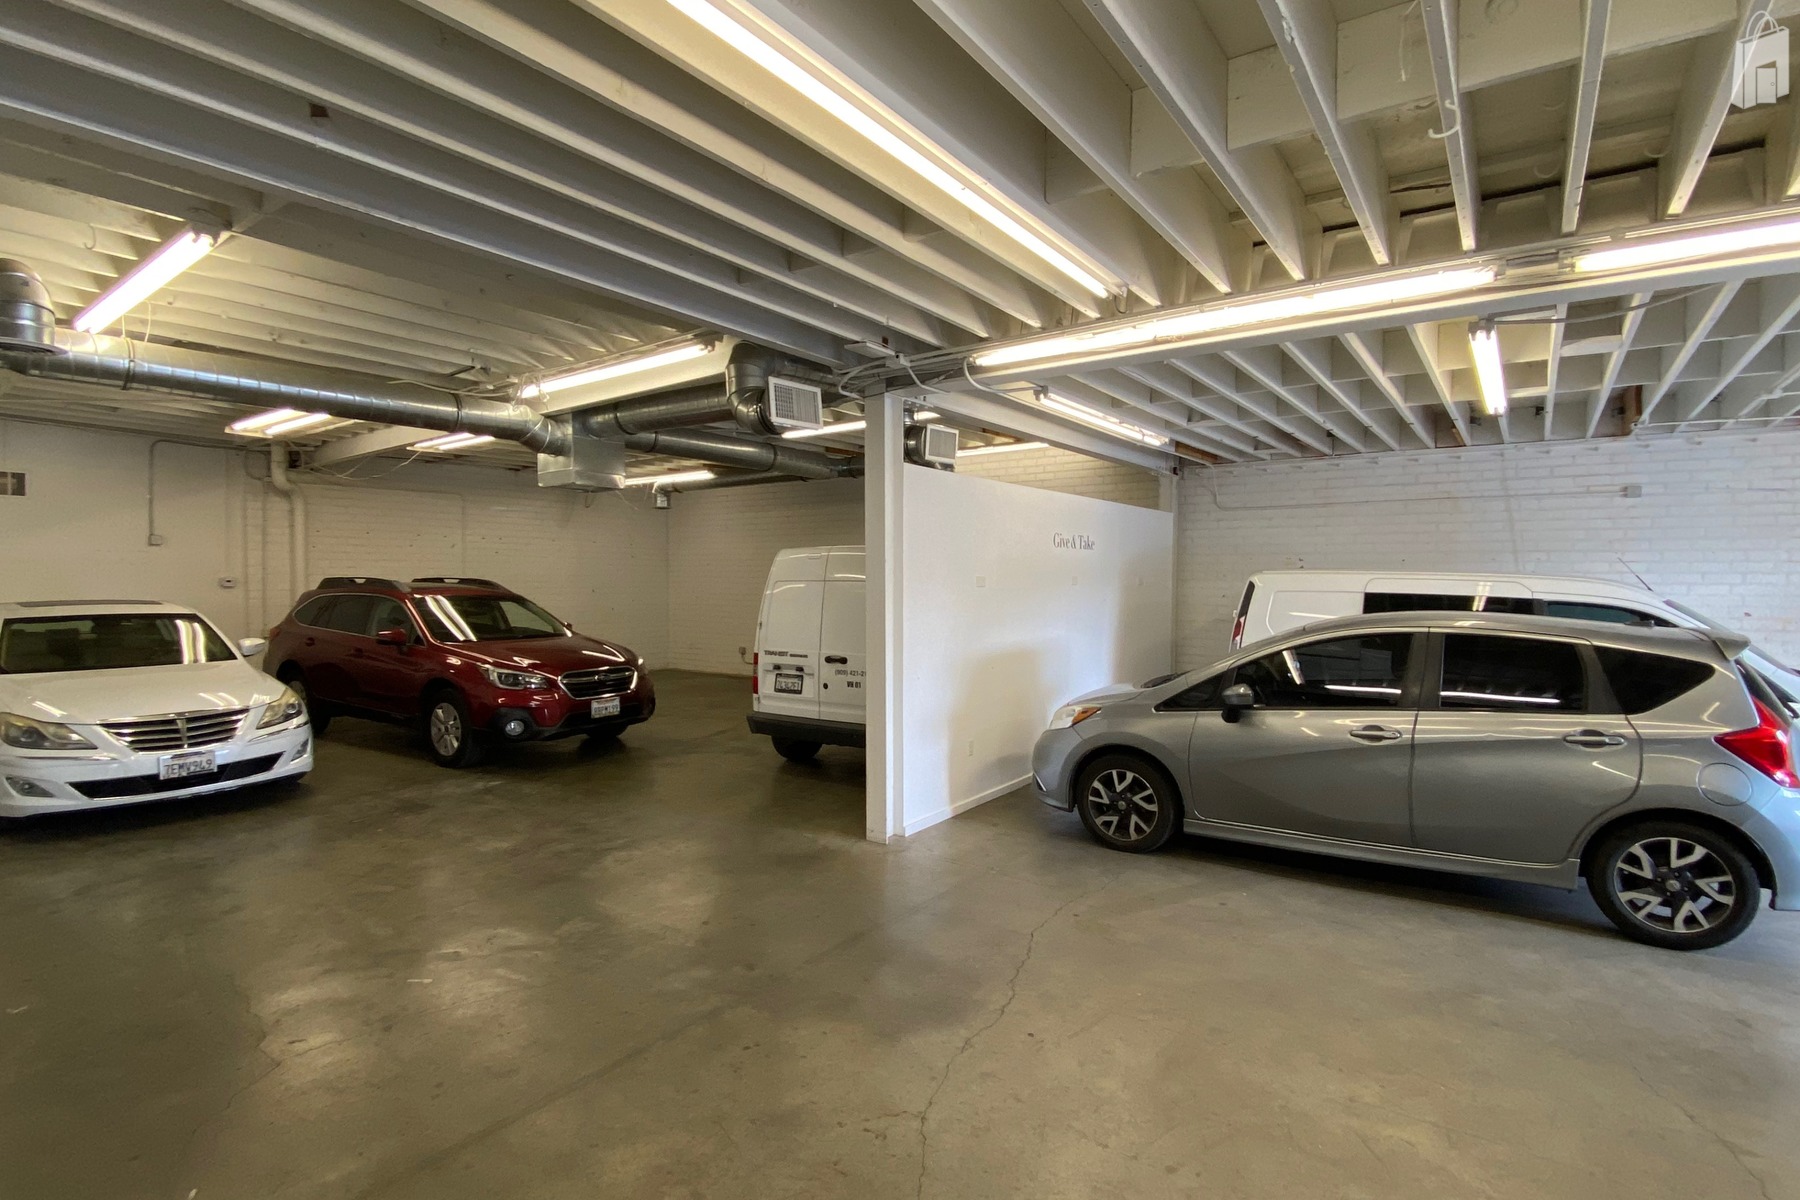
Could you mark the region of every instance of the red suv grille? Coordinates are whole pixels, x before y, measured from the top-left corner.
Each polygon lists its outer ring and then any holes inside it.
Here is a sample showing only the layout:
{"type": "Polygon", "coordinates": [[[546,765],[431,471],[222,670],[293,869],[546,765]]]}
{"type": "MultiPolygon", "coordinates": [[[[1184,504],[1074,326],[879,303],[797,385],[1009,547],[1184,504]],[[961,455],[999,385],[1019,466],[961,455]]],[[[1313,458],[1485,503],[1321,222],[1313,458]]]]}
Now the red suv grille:
{"type": "Polygon", "coordinates": [[[594,670],[572,672],[562,675],[560,681],[567,694],[576,699],[588,699],[630,691],[635,682],[636,671],[629,667],[613,667],[594,670]]]}

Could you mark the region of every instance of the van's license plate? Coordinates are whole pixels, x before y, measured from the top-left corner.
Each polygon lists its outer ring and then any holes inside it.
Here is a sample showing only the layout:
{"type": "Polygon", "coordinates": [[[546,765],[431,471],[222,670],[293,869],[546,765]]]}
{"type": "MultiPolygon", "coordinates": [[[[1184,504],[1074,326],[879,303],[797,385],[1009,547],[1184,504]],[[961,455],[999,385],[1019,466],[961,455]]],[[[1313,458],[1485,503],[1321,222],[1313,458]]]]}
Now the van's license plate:
{"type": "Polygon", "coordinates": [[[779,674],[774,675],[774,684],[773,689],[776,693],[799,694],[803,693],[804,687],[804,676],[800,674],[779,674]]]}
{"type": "Polygon", "coordinates": [[[163,756],[159,764],[159,779],[171,780],[215,773],[217,769],[214,752],[209,751],[163,756]]]}
{"type": "Polygon", "coordinates": [[[621,711],[621,697],[614,696],[591,700],[590,713],[591,718],[597,718],[617,716],[621,711]]]}

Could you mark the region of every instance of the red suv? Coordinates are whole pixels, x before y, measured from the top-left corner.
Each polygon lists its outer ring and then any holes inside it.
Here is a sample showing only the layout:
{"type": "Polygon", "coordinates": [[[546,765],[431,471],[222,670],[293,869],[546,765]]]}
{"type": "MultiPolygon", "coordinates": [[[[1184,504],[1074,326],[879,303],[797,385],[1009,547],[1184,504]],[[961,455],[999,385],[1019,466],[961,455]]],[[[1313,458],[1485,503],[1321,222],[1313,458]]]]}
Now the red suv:
{"type": "Polygon", "coordinates": [[[537,605],[490,580],[433,576],[407,582],[367,577],[329,577],[301,597],[290,614],[271,630],[264,664],[304,697],[319,735],[336,714],[421,723],[432,758],[442,765],[459,768],[478,762],[488,739],[518,742],[582,735],[598,740],[616,738],[626,727],[647,720],[655,710],[655,691],[641,658],[625,647],[581,635],[537,605]]]}

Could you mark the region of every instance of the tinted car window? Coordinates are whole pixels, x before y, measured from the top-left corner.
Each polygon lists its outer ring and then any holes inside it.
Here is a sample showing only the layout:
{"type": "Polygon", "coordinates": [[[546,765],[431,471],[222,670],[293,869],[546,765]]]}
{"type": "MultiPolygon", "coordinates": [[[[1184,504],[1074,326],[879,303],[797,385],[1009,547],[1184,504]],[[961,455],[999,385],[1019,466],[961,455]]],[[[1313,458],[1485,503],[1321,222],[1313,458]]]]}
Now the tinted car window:
{"type": "Polygon", "coordinates": [[[1714,669],[1706,663],[1681,658],[1598,646],[1596,652],[1603,670],[1623,713],[1633,715],[1646,712],[1664,705],[1699,686],[1714,674],[1714,669]]]}
{"type": "Polygon", "coordinates": [[[294,615],[295,619],[301,623],[318,627],[326,627],[326,614],[339,598],[337,595],[326,595],[313,598],[297,608],[294,615]]]}
{"type": "Polygon", "coordinates": [[[1158,706],[1161,711],[1193,711],[1217,708],[1224,676],[1218,675],[1194,684],[1164,701],[1158,706]]]}
{"type": "Polygon", "coordinates": [[[1586,708],[1584,669],[1577,645],[1544,639],[1451,633],[1444,636],[1443,663],[1439,695],[1441,708],[1534,712],[1579,712],[1586,708]]]}
{"type": "Polygon", "coordinates": [[[1421,611],[1474,611],[1528,615],[1534,613],[1534,603],[1530,598],[1388,592],[1367,592],[1364,596],[1363,613],[1368,614],[1421,611]]]}
{"type": "Polygon", "coordinates": [[[226,641],[206,622],[194,614],[135,613],[82,615],[11,619],[0,625],[0,674],[20,674],[117,669],[229,661],[236,657],[226,641]]]}
{"type": "Polygon", "coordinates": [[[341,595],[336,598],[337,602],[322,613],[319,624],[323,628],[360,635],[367,634],[370,614],[378,597],[366,595],[341,595]]]}
{"type": "Polygon", "coordinates": [[[528,600],[514,596],[425,594],[418,599],[420,613],[433,637],[444,642],[475,642],[564,636],[568,633],[554,617],[528,600]]]}
{"type": "Polygon", "coordinates": [[[1674,628],[1674,623],[1660,617],[1621,606],[1592,603],[1550,600],[1545,602],[1545,615],[1571,619],[1616,623],[1644,627],[1657,627],[1674,628]]]}
{"type": "Polygon", "coordinates": [[[365,632],[372,636],[383,630],[397,628],[406,630],[409,634],[413,632],[413,624],[404,607],[398,600],[390,597],[379,597],[375,600],[365,632]]]}
{"type": "Polygon", "coordinates": [[[1236,668],[1234,683],[1249,685],[1259,708],[1345,708],[1396,707],[1401,703],[1405,672],[1413,641],[1411,634],[1377,634],[1315,642],[1266,655],[1236,668]]]}

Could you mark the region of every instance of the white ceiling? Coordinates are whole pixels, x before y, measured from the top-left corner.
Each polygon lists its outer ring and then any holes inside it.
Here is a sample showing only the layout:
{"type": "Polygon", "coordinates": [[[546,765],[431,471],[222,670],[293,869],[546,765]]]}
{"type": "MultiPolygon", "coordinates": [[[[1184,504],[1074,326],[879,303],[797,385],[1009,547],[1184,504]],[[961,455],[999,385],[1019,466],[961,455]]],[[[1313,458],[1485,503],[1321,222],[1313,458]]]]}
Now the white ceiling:
{"type": "MultiPolygon", "coordinates": [[[[1789,18],[1800,0],[1106,0],[755,0],[769,32],[971,174],[1013,213],[1121,284],[1118,296],[1094,298],[660,0],[58,0],[0,7],[0,251],[42,271],[64,320],[196,212],[229,222],[235,235],[126,323],[126,333],[448,387],[494,384],[699,329],[746,337],[825,364],[852,365],[856,340],[926,354],[1110,316],[1405,265],[1779,205],[1800,191],[1796,98],[1739,112],[1717,87],[1747,9],[1789,18]],[[1564,204],[1572,134],[1591,129],[1584,202],[1564,204]],[[1433,69],[1433,38],[1454,47],[1453,79],[1433,69]],[[1599,83],[1579,87],[1584,50],[1599,83]],[[1582,19],[1609,16],[1597,43],[1582,19]]],[[[1773,277],[1708,289],[1654,288],[1538,314],[1574,322],[1507,327],[1513,411],[1505,422],[1481,418],[1469,382],[1464,323],[1454,318],[1033,380],[1172,433],[1218,458],[1256,458],[1596,436],[1788,417],[1794,290],[1773,277]]],[[[0,412],[217,439],[230,406],[53,389],[0,381],[0,412]]]]}

